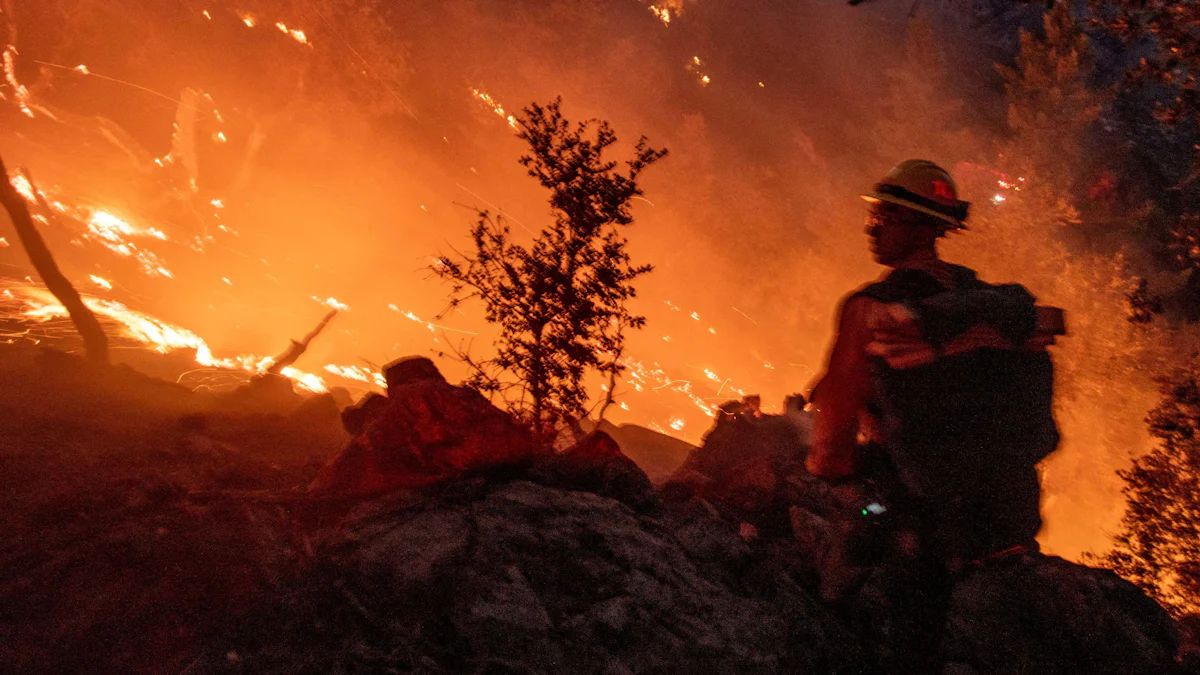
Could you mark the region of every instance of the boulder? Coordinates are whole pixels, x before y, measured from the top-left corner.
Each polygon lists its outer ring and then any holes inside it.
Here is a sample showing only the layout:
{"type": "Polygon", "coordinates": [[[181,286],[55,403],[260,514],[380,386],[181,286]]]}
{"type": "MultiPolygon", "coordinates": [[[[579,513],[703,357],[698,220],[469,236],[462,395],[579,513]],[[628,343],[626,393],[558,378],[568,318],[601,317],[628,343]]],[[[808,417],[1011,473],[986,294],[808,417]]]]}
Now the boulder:
{"type": "Polygon", "coordinates": [[[605,419],[593,424],[590,420],[584,420],[581,425],[586,432],[602,431],[616,441],[624,455],[634,461],[646,474],[653,484],[661,483],[671,477],[680,467],[695,447],[687,442],[647,428],[629,424],[615,425],[605,419]]]}
{"type": "Polygon", "coordinates": [[[536,475],[541,481],[567,489],[585,491],[615,499],[636,509],[644,509],[657,505],[658,499],[650,480],[634,461],[625,456],[615,440],[603,432],[595,431],[585,437],[568,449],[553,456],[537,468],[536,475]]]}
{"type": "Polygon", "coordinates": [[[411,383],[427,381],[438,382],[446,382],[444,377],[429,358],[417,356],[411,356],[398,359],[384,366],[383,371],[387,387],[388,396],[391,397],[397,389],[411,383]]]}
{"type": "Polygon", "coordinates": [[[349,433],[356,436],[362,433],[368,423],[374,419],[382,409],[386,407],[388,403],[387,397],[374,392],[369,392],[359,401],[355,404],[342,410],[341,417],[344,429],[349,433]]]}
{"type": "Polygon", "coordinates": [[[463,472],[528,462],[546,452],[538,449],[528,432],[476,392],[448,384],[427,359],[414,358],[399,361],[389,366],[389,395],[364,402],[362,415],[351,424],[362,423],[361,432],[323,468],[309,487],[309,493],[343,497],[367,495],[432,484],[463,472]]]}
{"type": "Polygon", "coordinates": [[[762,414],[754,397],[747,397],[748,401],[727,403],[700,445],[664,485],[664,494],[675,498],[696,496],[716,503],[736,517],[760,519],[767,515],[785,529],[790,518],[786,509],[792,502],[779,509],[781,498],[793,493],[786,481],[792,475],[807,475],[802,465],[808,449],[802,431],[787,416],[762,414]]]}
{"type": "MultiPolygon", "coordinates": [[[[330,591],[327,602],[288,607],[288,622],[223,648],[238,651],[245,672],[271,673],[320,672],[525,673],[852,673],[862,673],[851,638],[826,611],[788,577],[758,568],[735,525],[703,517],[678,530],[671,521],[640,515],[618,501],[591,494],[517,480],[479,485],[473,494],[448,498],[439,492],[381,507],[343,523],[315,553],[315,567],[334,577],[316,577],[311,583],[330,591]]],[[[221,657],[204,658],[197,672],[214,670],[206,664],[221,657]]]]}
{"type": "Polygon", "coordinates": [[[975,571],[956,585],[951,601],[947,632],[943,647],[946,660],[962,673],[1013,675],[1021,673],[1069,673],[1081,675],[1147,675],[1173,672],[1179,642],[1174,623],[1166,611],[1135,586],[1108,570],[1090,568],[1055,557],[1033,554],[975,571]]]}

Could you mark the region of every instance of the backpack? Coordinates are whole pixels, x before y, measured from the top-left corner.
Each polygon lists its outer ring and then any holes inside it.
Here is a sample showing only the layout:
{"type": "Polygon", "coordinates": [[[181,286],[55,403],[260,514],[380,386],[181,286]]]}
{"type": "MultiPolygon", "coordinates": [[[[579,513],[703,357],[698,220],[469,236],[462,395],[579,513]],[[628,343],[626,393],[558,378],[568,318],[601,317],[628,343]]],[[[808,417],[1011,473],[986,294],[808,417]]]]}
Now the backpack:
{"type": "MultiPolygon", "coordinates": [[[[1030,540],[1040,527],[1039,501],[1040,493],[1035,465],[1058,447],[1059,433],[1053,414],[1053,365],[1045,349],[1013,349],[982,347],[938,357],[915,367],[895,368],[879,357],[873,360],[873,398],[868,410],[882,426],[884,453],[912,501],[937,512],[937,520],[956,520],[966,529],[985,528],[989,540],[970,547],[993,548],[996,542],[1030,540]]],[[[948,289],[927,273],[917,270],[899,270],[856,293],[886,303],[903,303],[926,321],[922,326],[927,339],[945,340],[976,322],[966,298],[1004,297],[1009,310],[1004,330],[1017,334],[1027,330],[1031,338],[1036,319],[1033,297],[1019,285],[995,286],[981,282],[969,268],[953,266],[954,288],[948,289]]]]}

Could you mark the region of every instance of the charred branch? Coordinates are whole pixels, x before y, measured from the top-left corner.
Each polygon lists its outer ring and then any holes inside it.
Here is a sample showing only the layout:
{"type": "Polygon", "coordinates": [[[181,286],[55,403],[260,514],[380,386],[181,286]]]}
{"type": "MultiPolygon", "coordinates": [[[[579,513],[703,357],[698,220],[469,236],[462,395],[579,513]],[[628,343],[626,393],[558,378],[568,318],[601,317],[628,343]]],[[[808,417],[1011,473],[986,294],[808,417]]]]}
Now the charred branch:
{"type": "Polygon", "coordinates": [[[309,345],[324,329],[339,311],[334,309],[324,316],[317,326],[300,341],[292,340],[290,346],[281,354],[275,358],[274,363],[266,370],[268,374],[279,374],[281,370],[294,364],[306,351],[309,345]]]}
{"type": "MultiPolygon", "coordinates": [[[[23,246],[34,268],[49,290],[67,311],[83,341],[88,360],[101,363],[108,363],[108,341],[101,325],[94,315],[86,306],[76,289],[59,269],[47,245],[34,224],[25,201],[16,191],[9,181],[6,167],[0,158],[0,202],[8,212],[23,246]]],[[[36,195],[37,189],[32,187],[36,195]]]]}

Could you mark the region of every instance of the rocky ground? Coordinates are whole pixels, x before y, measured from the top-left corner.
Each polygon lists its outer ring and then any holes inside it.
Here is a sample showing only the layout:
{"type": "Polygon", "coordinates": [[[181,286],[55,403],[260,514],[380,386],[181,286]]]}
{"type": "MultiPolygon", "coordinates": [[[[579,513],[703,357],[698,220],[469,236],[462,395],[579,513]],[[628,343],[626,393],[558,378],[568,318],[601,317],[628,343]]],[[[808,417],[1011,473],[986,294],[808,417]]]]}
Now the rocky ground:
{"type": "MultiPolygon", "coordinates": [[[[820,602],[815,572],[833,507],[827,489],[800,469],[804,449],[782,417],[740,415],[727,418],[667,481],[656,486],[607,434],[593,433],[563,453],[538,448],[519,427],[477,395],[447,384],[427,360],[401,361],[387,370],[388,393],[340,413],[331,396],[300,398],[282,380],[259,380],[232,395],[206,396],[123,369],[88,367],[69,356],[23,349],[0,351],[0,631],[0,661],[12,673],[866,673],[872,631],[853,630],[842,609],[820,602]]],[[[1026,556],[966,577],[955,590],[944,645],[945,673],[1200,673],[1180,660],[1177,627],[1162,609],[1117,576],[1050,557],[1026,556]]],[[[665,477],[672,447],[662,446],[655,474],[665,477]]]]}

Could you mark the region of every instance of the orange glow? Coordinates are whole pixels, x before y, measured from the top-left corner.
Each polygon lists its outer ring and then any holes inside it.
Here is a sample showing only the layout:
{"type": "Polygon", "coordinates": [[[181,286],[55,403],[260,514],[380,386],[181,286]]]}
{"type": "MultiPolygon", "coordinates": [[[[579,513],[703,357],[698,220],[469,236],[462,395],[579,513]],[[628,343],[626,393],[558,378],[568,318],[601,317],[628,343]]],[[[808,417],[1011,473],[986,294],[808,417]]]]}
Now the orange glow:
{"type": "Polygon", "coordinates": [[[87,222],[87,233],[83,237],[101,244],[119,256],[132,258],[138,262],[143,273],[149,276],[159,276],[174,279],[172,272],[166,268],[165,263],[154,253],[137,245],[131,238],[147,238],[166,241],[166,236],[160,229],[137,227],[105,211],[96,210],[91,212],[87,222]]]}
{"type": "MultiPolygon", "coordinates": [[[[274,362],[273,358],[247,354],[221,359],[214,357],[207,343],[193,332],[132,309],[119,302],[85,296],[84,304],[97,315],[114,320],[122,326],[124,335],[162,354],[183,349],[194,349],[196,362],[205,367],[239,370],[254,374],[264,373],[274,362]]],[[[22,314],[29,319],[42,322],[68,316],[66,309],[45,289],[32,286],[20,289],[28,308],[22,314]]],[[[295,368],[285,367],[280,372],[302,389],[318,393],[327,391],[328,387],[319,376],[295,368]]]]}
{"type": "Polygon", "coordinates": [[[27,181],[23,175],[17,174],[10,177],[10,181],[16,192],[22,196],[27,201],[31,202],[36,200],[36,196],[33,190],[32,185],[27,181]]]}
{"type": "Polygon", "coordinates": [[[274,25],[282,32],[288,35],[298,42],[309,46],[310,44],[304,31],[295,29],[289,29],[283,22],[278,22],[274,25]]]}
{"type": "MultiPolygon", "coordinates": [[[[35,116],[29,106],[30,95],[26,87],[16,79],[15,71],[14,56],[17,52],[16,48],[10,45],[4,51],[2,57],[5,80],[13,94],[14,100],[21,112],[31,118],[35,116]]],[[[5,93],[0,93],[0,97],[6,97],[5,93]]]]}
{"type": "Polygon", "coordinates": [[[350,309],[349,305],[341,302],[334,298],[330,297],[323,299],[316,296],[312,296],[313,300],[327,307],[340,311],[346,311],[350,309]]]}
{"type": "MultiPolygon", "coordinates": [[[[203,9],[206,25],[185,17],[194,34],[137,46],[108,41],[103,50],[71,52],[56,81],[37,76],[34,41],[4,49],[0,93],[14,123],[0,132],[7,159],[29,165],[52,212],[43,211],[22,175],[11,176],[69,276],[82,287],[130,306],[87,301],[127,336],[160,351],[195,349],[199,366],[262,373],[288,337],[310,329],[314,303],[352,313],[322,335],[309,355],[316,374],[287,371],[311,391],[339,381],[357,389],[385,386],[374,364],[410,354],[449,354],[448,343],[472,345],[472,355],[487,359],[496,333],[475,302],[445,314],[445,289],[426,277],[439,252],[471,246],[465,234],[476,207],[506,214],[521,241],[547,221],[545,193],[514,161],[526,148],[509,133],[523,104],[562,93],[571,120],[608,119],[621,138],[611,158],[618,161],[641,132],[672,151],[671,158],[648,173],[629,238],[637,261],[659,267],[639,284],[634,309],[648,318],[645,330],[630,332],[608,417],[616,423],[649,426],[697,444],[722,400],[756,392],[773,412],[787,393],[807,391],[822,368],[839,297],[880,273],[867,254],[858,194],[874,149],[821,127],[870,129],[876,93],[855,83],[898,64],[842,57],[886,51],[840,48],[879,35],[874,24],[823,36],[796,22],[794,29],[815,46],[798,49],[790,34],[778,59],[735,59],[741,45],[723,44],[689,0],[638,0],[638,4],[565,26],[619,28],[617,49],[583,52],[592,42],[527,20],[541,10],[474,16],[473,2],[451,7],[396,2],[395,15],[421,18],[378,42],[351,13],[320,16],[307,3],[203,9]],[[127,49],[147,49],[145,58],[119,59],[126,82],[92,72],[127,49]],[[185,76],[221,95],[224,118],[207,96],[181,96],[185,76]],[[62,124],[46,124],[41,91],[66,113],[62,124]],[[386,109],[402,97],[418,125],[386,109]],[[829,102],[844,106],[846,119],[827,125],[829,102]],[[169,96],[133,84],[170,82],[169,96]],[[313,37],[278,20],[308,22],[313,37]],[[313,51],[292,48],[270,26],[313,51]],[[832,99],[822,87],[825,80],[840,82],[832,99]],[[862,149],[861,156],[828,154],[849,147],[862,149]],[[190,327],[195,333],[153,317],[154,313],[190,327]],[[123,105],[146,113],[120,115],[123,105]]],[[[972,266],[988,281],[1026,283],[1043,301],[1064,306],[1077,333],[1055,348],[1065,383],[1060,393],[1065,458],[1046,468],[1047,510],[1057,552],[1072,553],[1101,539],[1091,513],[1120,504],[1119,480],[1109,474],[1145,443],[1143,419],[1155,392],[1121,309],[1120,273],[1019,228],[1027,179],[1013,170],[959,183],[980,214],[966,235],[945,240],[947,259],[972,266]],[[1105,499],[1078,497],[1104,481],[1105,499]]],[[[64,32],[100,36],[111,12],[64,32]]],[[[464,374],[461,365],[444,355],[437,363],[452,383],[464,374]]],[[[0,237],[7,264],[26,261],[0,237]]],[[[571,14],[574,3],[556,3],[557,12],[571,14]]],[[[24,34],[61,29],[33,25],[24,34]]]]}
{"type": "Polygon", "coordinates": [[[324,368],[326,371],[343,378],[349,380],[357,381],[375,386],[380,389],[386,389],[386,381],[382,373],[376,370],[366,368],[358,366],[342,366],[334,364],[327,364],[324,368]]]}
{"type": "Polygon", "coordinates": [[[472,95],[482,101],[492,109],[494,113],[503,119],[513,128],[517,128],[518,124],[516,117],[507,113],[503,107],[488,94],[475,88],[471,88],[472,95]]]}

